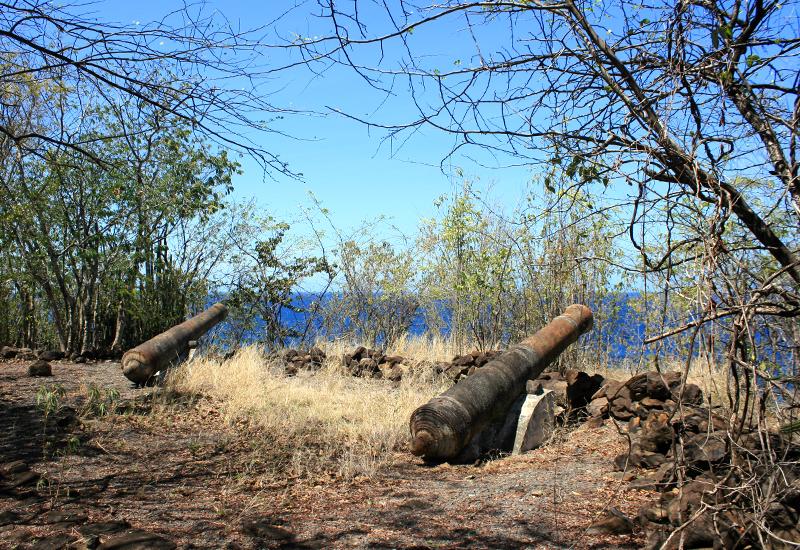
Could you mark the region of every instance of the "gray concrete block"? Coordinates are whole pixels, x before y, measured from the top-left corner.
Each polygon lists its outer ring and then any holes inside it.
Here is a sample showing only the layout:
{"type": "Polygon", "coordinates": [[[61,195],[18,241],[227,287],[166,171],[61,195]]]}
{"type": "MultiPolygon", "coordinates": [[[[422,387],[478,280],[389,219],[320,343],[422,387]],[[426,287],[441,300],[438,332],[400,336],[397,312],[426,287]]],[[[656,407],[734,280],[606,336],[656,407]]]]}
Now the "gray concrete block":
{"type": "Polygon", "coordinates": [[[517,423],[516,434],[511,454],[519,454],[536,448],[544,444],[551,438],[555,428],[556,405],[555,392],[546,389],[541,395],[527,394],[520,410],[517,423]]]}

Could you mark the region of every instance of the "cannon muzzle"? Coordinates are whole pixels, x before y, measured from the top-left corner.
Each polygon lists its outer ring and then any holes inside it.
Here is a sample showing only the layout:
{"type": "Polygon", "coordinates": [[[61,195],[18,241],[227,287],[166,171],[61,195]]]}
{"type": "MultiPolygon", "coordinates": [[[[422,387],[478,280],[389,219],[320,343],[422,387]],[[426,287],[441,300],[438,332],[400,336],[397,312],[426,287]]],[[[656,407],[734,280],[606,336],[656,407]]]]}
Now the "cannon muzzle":
{"type": "Polygon", "coordinates": [[[565,312],[536,333],[512,348],[448,390],[414,411],[410,419],[411,439],[410,451],[415,455],[435,460],[455,459],[459,454],[479,432],[491,422],[505,414],[514,401],[524,392],[527,380],[535,378],[581,335],[591,329],[593,322],[592,312],[587,306],[575,304],[568,307],[565,312]]]}

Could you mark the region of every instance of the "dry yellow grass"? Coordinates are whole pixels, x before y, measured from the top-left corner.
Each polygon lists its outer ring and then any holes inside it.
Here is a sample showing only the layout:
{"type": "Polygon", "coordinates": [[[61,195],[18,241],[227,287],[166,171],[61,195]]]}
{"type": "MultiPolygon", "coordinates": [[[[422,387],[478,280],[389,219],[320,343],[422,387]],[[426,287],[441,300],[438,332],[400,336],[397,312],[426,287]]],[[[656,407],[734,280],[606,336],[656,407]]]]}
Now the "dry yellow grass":
{"type": "Polygon", "coordinates": [[[408,437],[408,420],[413,410],[444,389],[444,382],[429,376],[410,376],[394,387],[390,382],[344,376],[340,367],[332,360],[316,373],[302,373],[295,377],[286,377],[279,366],[270,364],[257,347],[247,347],[223,364],[217,359],[198,358],[176,370],[167,383],[168,390],[206,395],[215,401],[224,420],[231,423],[244,420],[268,441],[275,455],[281,457],[282,464],[275,464],[276,474],[305,476],[328,472],[347,477],[371,474],[394,459],[394,454],[405,447],[408,437]]]}
{"type": "MultiPolygon", "coordinates": [[[[243,348],[232,359],[222,362],[219,358],[199,357],[173,372],[167,382],[166,390],[208,396],[226,423],[248,426],[253,432],[253,449],[261,448],[275,475],[313,477],[325,472],[347,477],[372,474],[378,469],[395,461],[398,451],[404,451],[408,438],[408,421],[413,410],[450,386],[452,382],[435,376],[431,363],[450,360],[457,352],[455,346],[446,340],[416,337],[402,339],[385,352],[390,355],[402,355],[415,365],[398,385],[386,381],[353,377],[338,364],[341,355],[354,349],[353,343],[341,341],[317,342],[329,357],[322,369],[316,372],[301,371],[297,377],[286,377],[281,364],[270,362],[258,347],[243,348]]],[[[691,369],[689,379],[716,399],[724,395],[725,378],[716,367],[697,363],[691,369]]],[[[629,367],[611,368],[590,364],[583,359],[581,369],[623,381],[636,372],[629,367]]],[[[660,366],[665,370],[681,370],[684,365],[676,363],[660,366]]],[[[638,371],[652,369],[652,365],[644,365],[638,371]]]]}

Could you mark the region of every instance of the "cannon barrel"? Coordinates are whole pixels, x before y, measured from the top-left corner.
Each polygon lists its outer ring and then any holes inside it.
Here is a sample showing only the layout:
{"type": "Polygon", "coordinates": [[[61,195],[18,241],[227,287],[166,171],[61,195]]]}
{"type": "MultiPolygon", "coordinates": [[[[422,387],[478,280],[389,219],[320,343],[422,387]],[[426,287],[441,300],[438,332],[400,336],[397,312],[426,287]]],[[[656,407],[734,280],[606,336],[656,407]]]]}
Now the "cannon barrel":
{"type": "Polygon", "coordinates": [[[535,378],[581,335],[591,329],[593,322],[592,312],[588,307],[578,304],[570,306],[560,315],[536,333],[510,349],[446,391],[412,412],[410,421],[411,437],[411,452],[416,455],[435,460],[454,459],[486,425],[506,414],[509,407],[525,390],[527,380],[535,378]]]}
{"type": "Polygon", "coordinates": [[[132,381],[139,384],[144,383],[159,371],[173,362],[188,348],[190,341],[198,339],[225,318],[228,311],[226,306],[221,303],[216,303],[208,309],[160,334],[132,349],[127,351],[122,358],[122,369],[125,376],[132,381]]]}

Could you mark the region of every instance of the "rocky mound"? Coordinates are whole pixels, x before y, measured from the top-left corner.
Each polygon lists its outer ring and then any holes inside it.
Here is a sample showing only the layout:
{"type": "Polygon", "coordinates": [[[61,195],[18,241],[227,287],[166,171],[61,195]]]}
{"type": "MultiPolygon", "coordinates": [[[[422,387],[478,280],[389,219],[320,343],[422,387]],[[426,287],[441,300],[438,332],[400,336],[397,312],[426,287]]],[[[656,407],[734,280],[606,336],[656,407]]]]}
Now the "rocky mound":
{"type": "Polygon", "coordinates": [[[0,350],[0,358],[6,360],[31,361],[37,359],[37,352],[29,348],[17,348],[10,346],[3,346],[0,350]]]}
{"type": "Polygon", "coordinates": [[[683,381],[680,372],[649,372],[636,375],[624,382],[608,379],[593,396],[586,411],[596,418],[609,418],[628,424],[624,428],[630,440],[630,451],[616,457],[615,464],[618,470],[626,472],[633,488],[658,490],[662,493],[658,503],[641,509],[638,521],[648,534],[648,548],[677,548],[681,539],[684,548],[719,547],[725,548],[759,546],[753,527],[754,517],[759,516],[760,527],[787,541],[800,541],[800,448],[776,433],[745,431],[738,436],[736,428],[707,404],[700,387],[683,381]]]}
{"type": "Polygon", "coordinates": [[[308,352],[304,352],[294,349],[285,350],[281,356],[285,364],[284,370],[287,375],[292,376],[296,375],[301,370],[317,370],[321,368],[326,358],[326,354],[319,347],[313,347],[308,352]]]}
{"type": "MultiPolygon", "coordinates": [[[[498,350],[474,351],[469,354],[454,357],[451,362],[417,363],[405,357],[397,355],[388,355],[383,351],[359,346],[349,353],[343,355],[340,362],[353,376],[377,379],[385,379],[396,382],[401,380],[413,368],[432,368],[439,374],[446,376],[456,382],[468,376],[503,352],[498,350]]],[[[320,369],[327,358],[326,353],[318,347],[314,347],[307,351],[292,349],[285,350],[280,356],[284,364],[285,373],[290,376],[294,376],[301,370],[314,371],[320,369]]]]}
{"type": "Polygon", "coordinates": [[[562,373],[555,371],[542,373],[538,378],[527,382],[527,394],[537,394],[547,390],[553,391],[557,402],[566,412],[571,419],[581,419],[587,416],[587,407],[590,403],[594,394],[604,385],[605,381],[604,377],[598,374],[590,375],[585,372],[574,369],[569,369],[562,373]]]}
{"type": "Polygon", "coordinates": [[[468,354],[456,356],[448,363],[438,363],[434,366],[437,372],[446,376],[456,382],[461,380],[472,374],[478,369],[484,366],[490,361],[504,352],[500,350],[477,351],[476,350],[468,354]]]}
{"type": "Polygon", "coordinates": [[[28,367],[28,372],[29,376],[34,377],[47,377],[52,376],[52,369],[51,365],[46,361],[42,360],[38,360],[31,363],[28,367]]]}
{"type": "Polygon", "coordinates": [[[61,351],[57,350],[36,350],[29,348],[18,348],[11,346],[3,346],[0,350],[0,360],[31,361],[40,360],[50,362],[68,360],[73,363],[85,363],[103,359],[119,359],[120,353],[104,352],[93,350],[88,350],[81,354],[74,352],[68,355],[61,351]]]}

